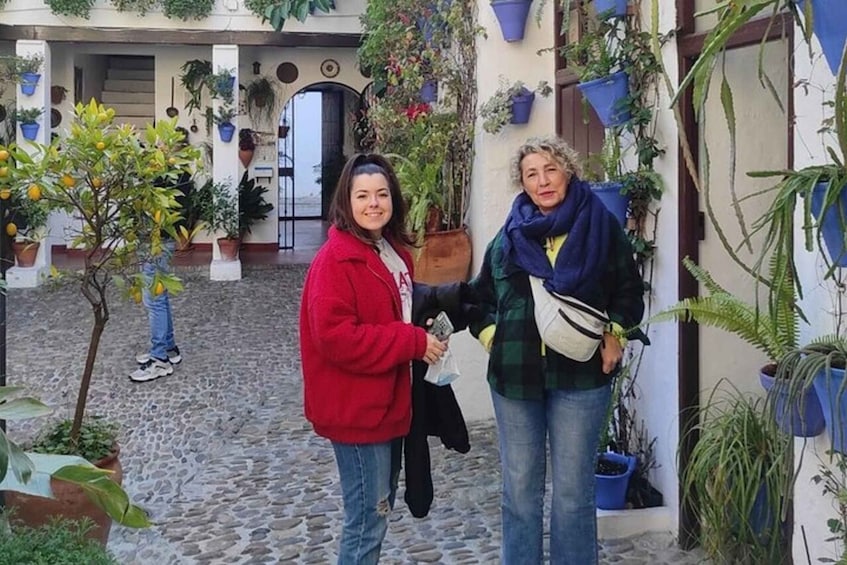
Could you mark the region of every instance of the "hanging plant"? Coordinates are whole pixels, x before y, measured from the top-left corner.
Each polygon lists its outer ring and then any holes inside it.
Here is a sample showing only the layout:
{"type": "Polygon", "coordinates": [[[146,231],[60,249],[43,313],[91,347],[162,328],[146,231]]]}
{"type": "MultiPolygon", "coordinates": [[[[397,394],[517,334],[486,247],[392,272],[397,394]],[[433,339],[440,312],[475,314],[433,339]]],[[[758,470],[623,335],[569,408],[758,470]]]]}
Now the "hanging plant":
{"type": "Polygon", "coordinates": [[[56,15],[67,16],[71,16],[88,19],[90,15],[90,10],[93,6],[96,0],[44,0],[44,3],[50,8],[52,13],[56,15]]]}
{"type": "Polygon", "coordinates": [[[179,19],[186,21],[190,19],[201,20],[210,16],[214,7],[214,0],[163,0],[164,15],[168,18],[173,19],[179,19]]]}
{"type": "Polygon", "coordinates": [[[114,5],[119,12],[137,12],[142,16],[151,11],[159,5],[160,0],[111,0],[112,5],[114,5]]]}
{"type": "Polygon", "coordinates": [[[185,108],[190,113],[194,110],[200,110],[201,106],[203,88],[207,86],[208,79],[212,74],[212,65],[210,61],[195,59],[186,62],[181,68],[182,73],[180,79],[182,85],[190,95],[189,99],[186,103],[185,108]]]}
{"type": "Polygon", "coordinates": [[[254,124],[272,120],[274,115],[277,102],[277,95],[274,83],[266,77],[262,76],[255,79],[246,85],[245,91],[246,105],[247,113],[254,124]]]}

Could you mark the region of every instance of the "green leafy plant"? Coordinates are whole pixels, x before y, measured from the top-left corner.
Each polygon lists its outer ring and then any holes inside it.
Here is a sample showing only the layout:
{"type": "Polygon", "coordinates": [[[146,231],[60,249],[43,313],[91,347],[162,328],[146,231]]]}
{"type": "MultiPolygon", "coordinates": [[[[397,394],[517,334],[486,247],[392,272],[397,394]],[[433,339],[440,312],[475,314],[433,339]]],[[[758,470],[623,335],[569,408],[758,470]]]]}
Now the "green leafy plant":
{"type": "Polygon", "coordinates": [[[186,103],[185,108],[190,113],[194,110],[200,110],[201,106],[203,89],[207,86],[208,77],[212,75],[212,65],[210,61],[196,59],[188,61],[182,65],[180,81],[182,85],[190,95],[189,99],[186,103]]]}
{"type": "Polygon", "coordinates": [[[238,186],[238,216],[239,232],[241,237],[247,234],[251,233],[251,228],[255,223],[266,219],[268,214],[273,210],[273,205],[265,201],[263,194],[269,191],[265,186],[256,183],[255,179],[248,179],[247,171],[245,171],[238,186]]]}
{"type": "Polygon", "coordinates": [[[15,111],[14,118],[18,123],[25,124],[36,123],[39,117],[44,113],[44,109],[40,107],[30,107],[28,108],[19,108],[15,111]]]}
{"type": "Polygon", "coordinates": [[[67,455],[76,455],[90,461],[95,462],[104,458],[113,451],[118,434],[118,424],[99,417],[91,417],[84,420],[79,436],[75,441],[71,436],[72,421],[68,420],[58,421],[54,426],[42,431],[30,447],[32,451],[39,453],[67,455]]]}
{"type": "Polygon", "coordinates": [[[221,99],[228,104],[232,104],[234,100],[234,69],[230,69],[220,68],[217,72],[209,74],[206,79],[208,89],[212,97],[221,99]]]}
{"type": "MultiPolygon", "coordinates": [[[[130,527],[148,527],[150,523],[145,512],[131,503],[127,494],[118,484],[108,478],[109,472],[95,467],[87,460],[75,456],[42,454],[25,452],[0,429],[0,490],[13,491],[44,497],[52,497],[49,478],[67,482],[80,486],[90,499],[116,521],[130,527]]],[[[2,386],[0,390],[0,419],[14,421],[38,417],[50,414],[51,409],[35,398],[20,396],[21,387],[2,386]]],[[[0,526],[0,536],[9,529],[0,526]]],[[[2,514],[0,520],[1,525],[7,516],[2,514]]],[[[6,551],[0,551],[0,555],[7,555],[6,551]]]]}
{"type": "Polygon", "coordinates": [[[90,15],[90,9],[94,6],[95,0],[44,0],[45,4],[50,7],[52,13],[57,15],[66,16],[71,16],[88,19],[90,15]]]}
{"type": "Polygon", "coordinates": [[[824,541],[840,544],[841,554],[838,560],[827,558],[820,558],[819,562],[829,562],[838,565],[847,565],[847,461],[843,455],[835,452],[830,452],[831,456],[835,458],[834,468],[822,464],[819,468],[819,473],[811,478],[816,485],[822,486],[822,495],[832,497],[833,506],[836,511],[836,517],[827,519],[827,526],[832,536],[824,541]]]}
{"type": "MultiPolygon", "coordinates": [[[[579,19],[582,23],[582,31],[579,40],[567,43],[559,49],[559,53],[567,62],[567,67],[576,73],[581,83],[608,76],[623,69],[624,61],[623,46],[624,40],[627,36],[627,29],[617,25],[614,19],[602,20],[585,15],[579,19]]],[[[588,10],[584,5],[579,9],[588,10]]]]}
{"type": "Polygon", "coordinates": [[[16,193],[11,196],[4,224],[6,234],[14,232],[16,241],[22,242],[33,243],[43,240],[47,233],[46,229],[48,221],[49,212],[45,202],[27,197],[16,193]]]}
{"type": "Polygon", "coordinates": [[[241,236],[239,211],[237,209],[237,192],[230,188],[231,180],[227,183],[209,180],[199,190],[195,201],[199,211],[199,217],[203,222],[207,231],[212,234],[222,232],[227,239],[237,239],[241,236]]]}
{"type": "Polygon", "coordinates": [[[711,560],[718,563],[785,563],[783,516],[790,499],[784,495],[791,485],[793,461],[789,438],[779,430],[773,418],[767,415],[763,399],[749,399],[733,387],[722,387],[720,382],[700,411],[700,420],[687,434],[700,434],[686,466],[682,468],[680,483],[683,500],[693,511],[701,526],[699,541],[711,560]]]}
{"type": "Polygon", "coordinates": [[[32,54],[20,56],[15,55],[2,58],[6,67],[6,72],[5,77],[15,82],[20,82],[22,73],[40,73],[44,62],[44,57],[39,53],[32,53],[32,54]]]}
{"type": "Polygon", "coordinates": [[[230,106],[221,104],[218,108],[217,112],[213,114],[213,119],[214,123],[219,125],[226,123],[231,123],[237,114],[234,108],[230,106]]]}
{"type": "Polygon", "coordinates": [[[328,13],[335,8],[334,0],[245,0],[244,4],[246,8],[262,19],[263,23],[267,20],[277,33],[283,29],[286,20],[295,19],[304,23],[309,14],[315,10],[328,13]]]}
{"type": "Polygon", "coordinates": [[[270,122],[274,119],[277,102],[277,92],[274,83],[266,77],[262,76],[251,80],[245,87],[245,97],[247,113],[253,122],[254,126],[265,121],[270,122]]]}
{"type": "MultiPolygon", "coordinates": [[[[441,134],[447,134],[447,151],[440,174],[442,229],[459,229],[465,224],[471,182],[477,105],[476,90],[466,86],[476,82],[476,38],[485,32],[475,21],[476,5],[469,0],[444,1],[408,0],[372,0],[361,18],[364,35],[358,54],[359,69],[368,69],[373,75],[375,99],[355,116],[360,128],[359,137],[379,152],[410,157],[422,135],[418,128],[432,129],[433,147],[441,148],[441,134]],[[439,90],[438,102],[432,105],[420,103],[420,89],[426,80],[437,81],[439,90]],[[423,32],[424,27],[433,33],[429,41],[423,32]],[[366,125],[368,132],[360,131],[366,125]]],[[[440,149],[432,155],[419,154],[427,159],[421,163],[424,168],[438,162],[442,155],[440,149]]]]}
{"type": "MultiPolygon", "coordinates": [[[[78,104],[68,134],[46,146],[36,144],[37,151],[33,156],[18,147],[10,147],[12,191],[34,199],[43,198],[50,210],[61,210],[80,219],[77,230],[72,233],[71,244],[83,252],[83,269],[67,276],[77,278],[82,294],[92,310],[93,324],[70,433],[71,441],[79,441],[100,339],[110,318],[109,297],[111,284],[120,280],[125,293],[140,301],[142,285],[147,284],[140,271],[141,265],[164,253],[163,239],[165,234],[175,237],[175,224],[179,217],[175,189],[158,186],[162,179],[176,179],[182,172],[195,166],[199,158],[199,151],[183,144],[184,134],[176,130],[175,121],[159,120],[142,132],[114,123],[115,111],[92,101],[88,105],[78,104]]],[[[174,275],[158,273],[150,283],[151,290],[161,287],[172,293],[180,292],[182,285],[174,275]]]]}
{"type": "Polygon", "coordinates": [[[0,553],[5,563],[30,564],[34,565],[45,564],[76,563],[90,565],[118,565],[118,562],[107,549],[84,535],[92,528],[92,523],[86,519],[78,521],[55,519],[46,525],[36,528],[14,525],[14,519],[12,519],[13,526],[11,531],[0,533],[0,553]]]}
{"type": "Polygon", "coordinates": [[[119,12],[131,12],[129,11],[137,12],[143,16],[155,8],[160,4],[160,0],[111,0],[112,5],[116,7],[119,12]]]}
{"type": "Polygon", "coordinates": [[[162,0],[163,7],[165,16],[171,19],[179,19],[186,21],[190,19],[201,20],[206,18],[211,14],[214,7],[214,0],[162,0]]]}
{"type": "Polygon", "coordinates": [[[483,119],[483,128],[487,133],[496,134],[509,123],[512,117],[512,99],[519,95],[526,95],[534,93],[545,98],[552,93],[552,89],[546,81],[540,81],[535,89],[529,89],[523,81],[515,81],[510,84],[506,78],[501,76],[499,80],[500,85],[493,95],[480,106],[480,115],[483,119]]]}

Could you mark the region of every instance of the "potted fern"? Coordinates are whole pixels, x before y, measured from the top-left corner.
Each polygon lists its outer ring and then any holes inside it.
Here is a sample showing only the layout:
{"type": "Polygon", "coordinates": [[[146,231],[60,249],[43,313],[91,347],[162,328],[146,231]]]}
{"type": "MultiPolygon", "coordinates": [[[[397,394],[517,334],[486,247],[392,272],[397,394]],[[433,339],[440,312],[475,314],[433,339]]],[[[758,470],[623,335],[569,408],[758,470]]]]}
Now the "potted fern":
{"type": "Polygon", "coordinates": [[[540,81],[536,88],[531,91],[523,81],[515,81],[511,84],[501,75],[499,89],[485,102],[480,106],[480,115],[483,119],[483,128],[487,133],[495,134],[508,124],[525,124],[529,122],[532,108],[536,95],[547,97],[553,90],[546,81],[540,81]]]}

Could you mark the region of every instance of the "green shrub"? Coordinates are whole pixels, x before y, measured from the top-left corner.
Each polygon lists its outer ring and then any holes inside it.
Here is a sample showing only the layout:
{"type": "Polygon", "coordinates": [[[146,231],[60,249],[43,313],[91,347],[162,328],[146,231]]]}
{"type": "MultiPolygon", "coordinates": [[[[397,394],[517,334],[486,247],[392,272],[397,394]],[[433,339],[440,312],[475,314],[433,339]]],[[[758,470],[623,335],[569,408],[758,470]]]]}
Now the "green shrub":
{"type": "Polygon", "coordinates": [[[118,561],[103,547],[95,541],[85,538],[85,534],[91,527],[91,521],[78,522],[58,520],[36,529],[15,525],[12,519],[12,533],[0,533],[0,565],[118,565],[118,561]]]}

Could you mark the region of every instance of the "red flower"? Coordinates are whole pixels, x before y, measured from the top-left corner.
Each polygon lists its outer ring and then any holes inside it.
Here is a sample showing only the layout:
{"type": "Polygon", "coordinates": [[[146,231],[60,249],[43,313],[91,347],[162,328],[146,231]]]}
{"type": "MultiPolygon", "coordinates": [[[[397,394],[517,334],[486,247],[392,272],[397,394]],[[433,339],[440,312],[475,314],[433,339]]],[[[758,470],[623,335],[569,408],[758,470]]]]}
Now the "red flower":
{"type": "Polygon", "coordinates": [[[415,121],[418,117],[423,116],[429,113],[432,107],[427,103],[417,103],[415,104],[411,104],[406,108],[404,112],[407,118],[411,121],[415,121]]]}

